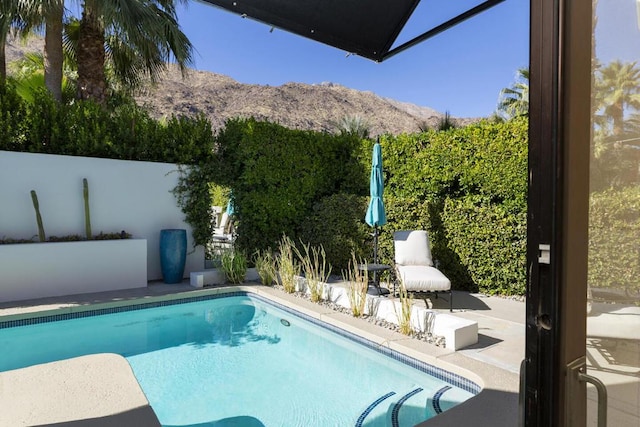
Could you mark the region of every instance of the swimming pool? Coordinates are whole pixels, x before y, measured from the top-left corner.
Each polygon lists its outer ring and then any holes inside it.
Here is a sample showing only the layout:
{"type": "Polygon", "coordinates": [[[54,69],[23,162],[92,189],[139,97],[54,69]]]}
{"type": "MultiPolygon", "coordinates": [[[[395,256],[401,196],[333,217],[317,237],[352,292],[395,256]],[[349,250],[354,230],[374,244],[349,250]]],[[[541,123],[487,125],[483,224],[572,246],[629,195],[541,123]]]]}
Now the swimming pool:
{"type": "Polygon", "coordinates": [[[113,352],[126,357],[158,418],[165,425],[324,426],[411,426],[472,397],[480,389],[475,383],[352,335],[297,312],[242,291],[229,295],[216,295],[67,314],[45,318],[0,323],[0,346],[11,351],[0,354],[0,371],[87,354],[113,352]]]}

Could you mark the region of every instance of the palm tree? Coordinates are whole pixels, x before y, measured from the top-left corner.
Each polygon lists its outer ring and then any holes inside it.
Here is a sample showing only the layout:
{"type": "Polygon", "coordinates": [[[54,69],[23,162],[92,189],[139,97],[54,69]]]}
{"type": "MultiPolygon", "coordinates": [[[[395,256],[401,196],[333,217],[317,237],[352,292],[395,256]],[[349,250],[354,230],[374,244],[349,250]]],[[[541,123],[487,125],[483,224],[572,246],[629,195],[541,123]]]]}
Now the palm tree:
{"type": "Polygon", "coordinates": [[[362,139],[367,139],[370,134],[370,125],[362,116],[355,114],[357,115],[343,117],[340,122],[336,125],[340,134],[355,135],[362,139]]]}
{"type": "MultiPolygon", "coordinates": [[[[46,87],[45,83],[44,62],[44,55],[40,53],[32,52],[25,54],[24,58],[8,63],[10,74],[6,79],[12,82],[17,94],[26,101],[32,103],[36,98],[36,93],[46,87]]],[[[64,103],[70,103],[75,97],[75,73],[74,64],[69,61],[65,60],[63,71],[63,76],[60,93],[61,98],[58,100],[64,103]]]]}
{"type": "Polygon", "coordinates": [[[147,76],[154,80],[166,69],[167,63],[172,57],[184,72],[192,60],[193,47],[187,37],[179,28],[174,0],[84,0],[76,53],[78,64],[78,81],[77,98],[82,99],[91,99],[99,103],[105,103],[107,95],[105,64],[108,57],[116,79],[126,87],[134,87],[140,83],[143,77],[147,76]]]}
{"type": "Polygon", "coordinates": [[[624,134],[624,124],[625,108],[640,109],[640,70],[635,62],[625,63],[618,60],[612,62],[605,67],[600,67],[596,80],[596,102],[599,110],[604,111],[600,118],[612,123],[612,134],[618,137],[624,134]]]}
{"type": "Polygon", "coordinates": [[[521,68],[518,69],[515,83],[509,88],[504,88],[500,93],[500,98],[497,109],[506,119],[522,116],[528,116],[529,110],[529,68],[521,68]]]}
{"type": "Polygon", "coordinates": [[[62,101],[63,59],[63,46],[62,42],[63,30],[64,0],[49,0],[46,5],[45,22],[44,72],[45,85],[52,95],[55,100],[62,101]]]}
{"type": "Polygon", "coordinates": [[[62,72],[62,34],[64,7],[64,0],[3,0],[0,4],[0,81],[4,81],[6,77],[6,70],[5,45],[8,35],[12,29],[18,34],[25,36],[29,34],[32,29],[45,26],[44,78],[46,86],[57,100],[61,100],[62,72]]]}
{"type": "Polygon", "coordinates": [[[0,85],[4,84],[6,80],[6,43],[9,35],[19,19],[18,8],[17,2],[9,0],[0,0],[0,85]]]}

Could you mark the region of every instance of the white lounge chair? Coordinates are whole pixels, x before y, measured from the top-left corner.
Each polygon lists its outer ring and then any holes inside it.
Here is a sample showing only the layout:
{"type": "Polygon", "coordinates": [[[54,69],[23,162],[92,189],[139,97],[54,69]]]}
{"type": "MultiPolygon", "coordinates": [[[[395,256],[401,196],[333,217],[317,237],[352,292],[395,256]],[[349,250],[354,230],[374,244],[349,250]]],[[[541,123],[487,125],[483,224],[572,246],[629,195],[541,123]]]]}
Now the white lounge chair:
{"type": "Polygon", "coordinates": [[[221,214],[219,223],[216,224],[216,227],[214,227],[214,236],[226,236],[231,234],[231,220],[229,216],[226,211],[221,214]]]}
{"type": "Polygon", "coordinates": [[[214,228],[214,233],[212,237],[213,252],[218,252],[232,248],[235,238],[232,218],[225,211],[220,215],[220,219],[214,228]]]}
{"type": "Polygon", "coordinates": [[[406,230],[404,231],[395,231],[394,236],[395,266],[397,277],[401,284],[407,292],[435,292],[437,297],[437,292],[448,292],[450,296],[450,311],[452,311],[452,293],[450,280],[434,266],[434,263],[432,258],[428,233],[424,230],[406,230]]]}

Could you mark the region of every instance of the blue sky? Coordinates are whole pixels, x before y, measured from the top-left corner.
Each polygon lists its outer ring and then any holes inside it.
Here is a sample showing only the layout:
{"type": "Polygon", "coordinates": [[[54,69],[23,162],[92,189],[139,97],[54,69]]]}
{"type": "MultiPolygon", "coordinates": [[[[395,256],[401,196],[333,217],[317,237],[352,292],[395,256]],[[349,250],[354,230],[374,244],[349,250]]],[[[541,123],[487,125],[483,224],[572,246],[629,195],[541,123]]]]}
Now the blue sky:
{"type": "MultiPolygon", "coordinates": [[[[277,86],[289,82],[315,84],[325,82],[337,83],[353,89],[373,92],[381,96],[432,108],[443,113],[448,110],[455,117],[470,117],[489,116],[495,111],[500,90],[512,84],[518,68],[529,66],[529,2],[525,0],[507,0],[493,8],[380,64],[354,55],[347,57],[344,51],[277,29],[270,33],[267,25],[246,19],[209,5],[193,1],[179,8],[179,23],[196,48],[195,68],[226,75],[242,83],[277,86]]],[[[404,42],[417,35],[481,2],[481,0],[422,0],[406,28],[399,36],[398,43],[404,42]]]]}
{"type": "Polygon", "coordinates": [[[596,32],[596,55],[600,61],[604,65],[614,60],[620,60],[624,62],[640,61],[640,6],[636,5],[636,0],[598,0],[596,32]]]}

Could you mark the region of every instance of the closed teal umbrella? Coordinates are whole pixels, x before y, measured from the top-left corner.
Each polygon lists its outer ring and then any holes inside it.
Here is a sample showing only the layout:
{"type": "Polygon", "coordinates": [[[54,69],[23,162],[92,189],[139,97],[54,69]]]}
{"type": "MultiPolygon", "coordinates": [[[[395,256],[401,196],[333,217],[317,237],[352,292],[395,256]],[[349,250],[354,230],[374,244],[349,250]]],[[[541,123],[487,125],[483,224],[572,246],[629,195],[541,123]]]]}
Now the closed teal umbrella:
{"type": "Polygon", "coordinates": [[[230,216],[234,215],[235,211],[235,208],[233,200],[233,195],[231,192],[229,198],[228,203],[226,209],[226,213],[230,216]]]}
{"type": "Polygon", "coordinates": [[[384,185],[381,147],[378,142],[373,146],[372,165],[370,180],[370,202],[365,217],[366,223],[374,228],[374,263],[378,262],[377,252],[378,246],[378,227],[387,223],[383,197],[384,185]]]}

